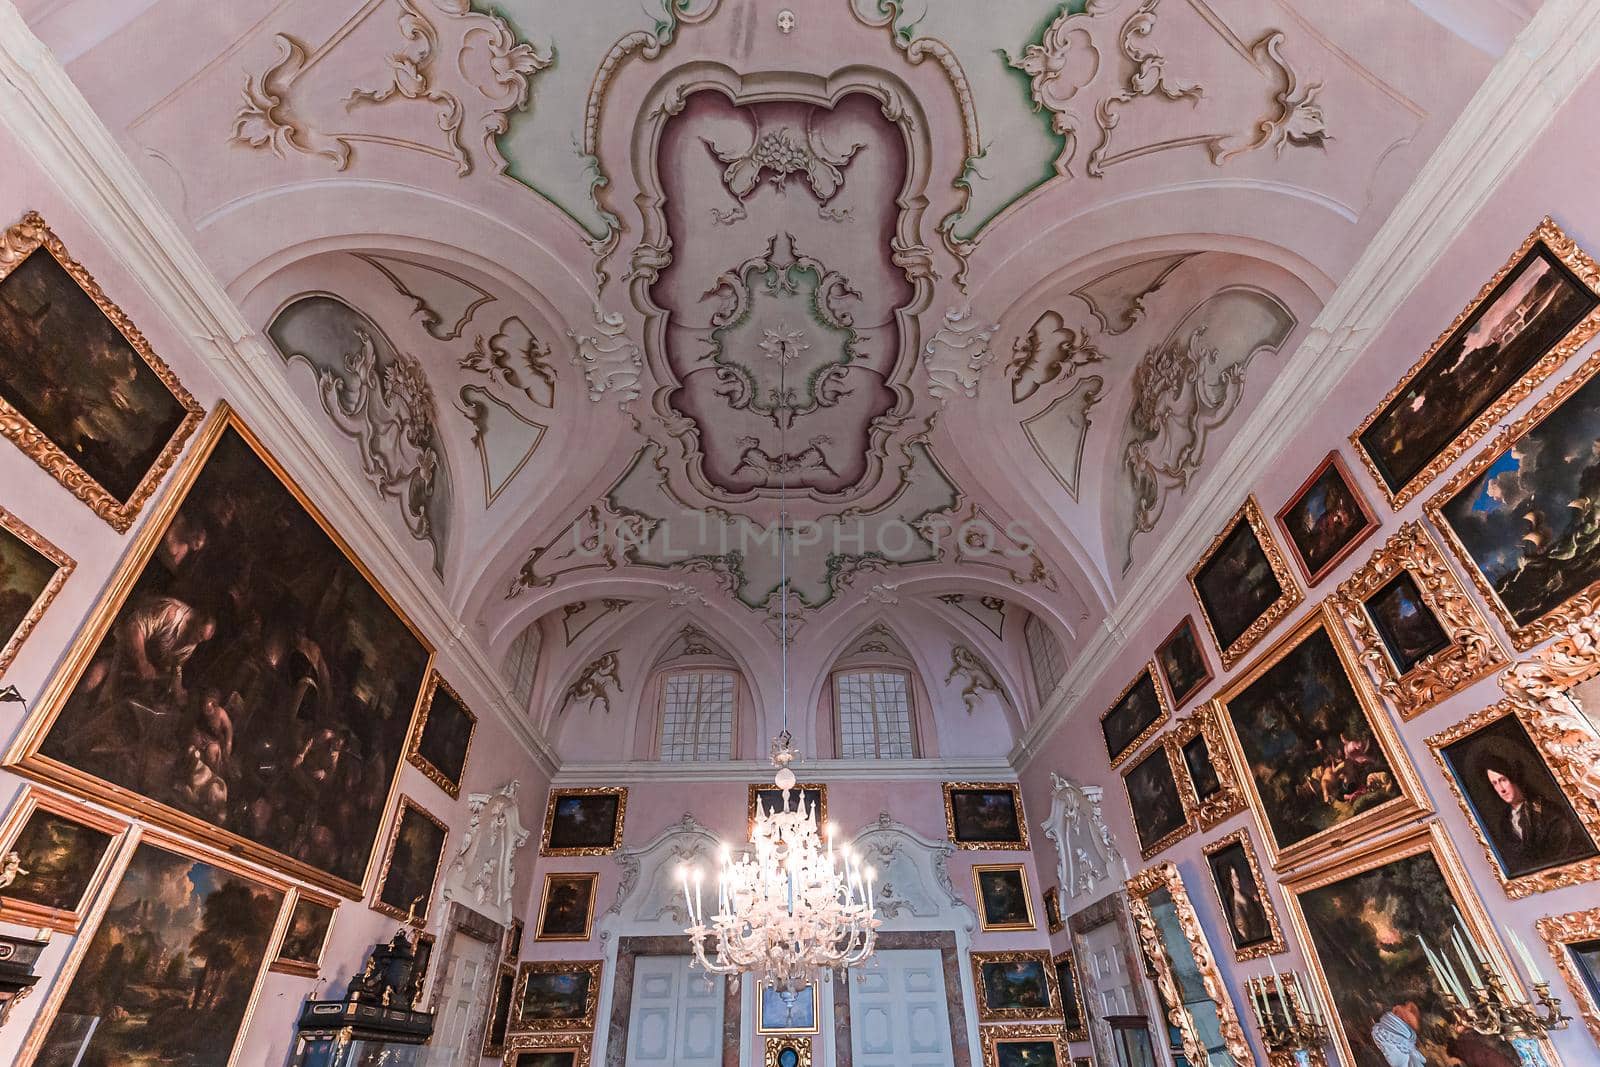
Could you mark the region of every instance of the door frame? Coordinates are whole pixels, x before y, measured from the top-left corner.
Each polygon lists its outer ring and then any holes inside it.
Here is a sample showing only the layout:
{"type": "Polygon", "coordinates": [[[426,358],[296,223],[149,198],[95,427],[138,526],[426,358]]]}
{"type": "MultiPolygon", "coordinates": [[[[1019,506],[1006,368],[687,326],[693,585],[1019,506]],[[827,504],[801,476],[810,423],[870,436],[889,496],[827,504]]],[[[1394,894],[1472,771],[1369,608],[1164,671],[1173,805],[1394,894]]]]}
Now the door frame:
{"type": "MultiPolygon", "coordinates": [[[[623,1067],[626,1057],[636,961],[640,956],[689,956],[693,954],[687,935],[622,936],[617,939],[611,984],[612,993],[606,1045],[605,1067],[623,1067]]],[[[724,980],[723,1015],[723,1067],[738,1067],[742,1025],[741,996],[731,982],[724,980]]]]}
{"type": "MultiPolygon", "coordinates": [[[[940,952],[948,1007],[947,1014],[951,1035],[952,1058],[954,1067],[971,1067],[970,1049],[963,979],[963,969],[960,965],[957,938],[953,931],[905,931],[901,932],[879,932],[876,951],[907,949],[935,949],[940,952]]],[[[835,1033],[842,1035],[849,1032],[851,1024],[849,989],[850,975],[845,980],[832,982],[835,1033]]],[[[853,1067],[853,1049],[851,1041],[837,1040],[834,1053],[836,1067],[853,1067]]]]}

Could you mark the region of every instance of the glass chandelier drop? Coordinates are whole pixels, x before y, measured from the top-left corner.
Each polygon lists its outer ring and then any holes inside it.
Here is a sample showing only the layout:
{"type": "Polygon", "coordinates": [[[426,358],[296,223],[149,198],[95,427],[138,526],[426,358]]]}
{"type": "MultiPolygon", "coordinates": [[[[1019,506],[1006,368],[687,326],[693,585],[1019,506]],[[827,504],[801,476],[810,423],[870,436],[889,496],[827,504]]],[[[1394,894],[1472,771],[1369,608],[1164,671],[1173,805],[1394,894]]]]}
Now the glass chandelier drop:
{"type": "MultiPolygon", "coordinates": [[[[876,917],[873,894],[876,870],[863,865],[847,844],[836,848],[837,825],[819,826],[819,814],[800,798],[790,803],[796,780],[791,764],[799,757],[788,729],[789,639],[787,560],[788,553],[787,472],[784,423],[780,422],[780,500],[778,545],[780,554],[780,649],[783,728],[772,744],[771,755],[781,802],[773,809],[759,804],[748,849],[736,854],[727,843],[722,844],[717,884],[717,910],[708,921],[703,907],[704,875],[698,868],[681,867],[679,873],[689,918],[687,930],[695,962],[711,974],[754,975],[760,980],[793,995],[820,971],[844,971],[871,958],[881,920],[876,917]],[[707,951],[714,940],[714,957],[707,951]]],[[[779,358],[779,396],[786,396],[785,359],[779,358]]]]}

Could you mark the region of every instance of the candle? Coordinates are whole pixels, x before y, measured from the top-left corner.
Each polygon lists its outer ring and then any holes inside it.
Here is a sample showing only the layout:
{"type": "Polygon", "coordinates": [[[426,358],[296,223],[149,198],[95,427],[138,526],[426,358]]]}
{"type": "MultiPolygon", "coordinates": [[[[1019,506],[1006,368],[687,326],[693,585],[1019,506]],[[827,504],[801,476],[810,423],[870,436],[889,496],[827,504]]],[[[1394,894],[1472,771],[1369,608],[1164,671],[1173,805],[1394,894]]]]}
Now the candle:
{"type": "Polygon", "coordinates": [[[689,894],[688,875],[686,867],[680,865],[678,869],[678,876],[685,896],[686,908],[691,924],[698,925],[694,915],[693,904],[689,894]]]}
{"type": "Polygon", "coordinates": [[[703,903],[701,897],[701,892],[703,876],[702,872],[697,868],[694,870],[695,898],[696,907],[695,909],[697,925],[703,924],[703,903]]]}
{"type": "Polygon", "coordinates": [[[1533,957],[1524,943],[1514,930],[1508,929],[1507,933],[1512,945],[1513,949],[1521,959],[1531,980],[1536,984],[1542,983],[1544,979],[1533,957]]]}
{"type": "Polygon", "coordinates": [[[1269,954],[1269,966],[1272,972],[1275,987],[1280,1004],[1287,1011],[1287,1003],[1282,982],[1281,977],[1277,971],[1274,963],[1269,954]]]}
{"type": "Polygon", "coordinates": [[[869,866],[866,870],[866,903],[869,914],[873,911],[873,885],[875,880],[876,874],[875,868],[869,866]]]}
{"type": "Polygon", "coordinates": [[[1493,973],[1493,968],[1484,952],[1470,933],[1470,928],[1466,923],[1458,908],[1452,902],[1452,910],[1455,916],[1457,924],[1462,933],[1463,938],[1472,953],[1476,965],[1487,973],[1493,973]]]}
{"type": "Polygon", "coordinates": [[[1435,954],[1447,983],[1447,991],[1463,1005],[1470,1003],[1458,976],[1443,949],[1435,954]]]}

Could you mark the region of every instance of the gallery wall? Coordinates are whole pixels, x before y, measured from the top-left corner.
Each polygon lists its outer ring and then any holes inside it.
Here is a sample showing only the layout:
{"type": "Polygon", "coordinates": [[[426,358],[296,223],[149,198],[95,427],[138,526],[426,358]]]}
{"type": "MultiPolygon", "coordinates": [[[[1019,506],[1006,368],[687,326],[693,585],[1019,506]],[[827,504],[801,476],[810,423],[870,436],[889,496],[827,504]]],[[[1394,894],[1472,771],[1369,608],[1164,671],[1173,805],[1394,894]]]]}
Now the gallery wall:
{"type": "MultiPolygon", "coordinates": [[[[1337,389],[1258,483],[1249,487],[1281,548],[1285,538],[1273,518],[1331,450],[1339,452],[1355,487],[1382,525],[1308,589],[1304,571],[1288,563],[1303,600],[1281,617],[1235,666],[1224,670],[1216,643],[1207,634],[1185,574],[1207,548],[1203,541],[1191,546],[1191,558],[1174,561],[1164,595],[1127,636],[1120,653],[1088,685],[1051,736],[1026,754],[1021,774],[1025,798],[1035,820],[1049,810],[1053,774],[1104,789],[1103,811],[1115,841],[1133,870],[1168,862],[1177,866],[1257,1057],[1265,1054],[1244,996],[1244,979],[1270,972],[1267,957],[1236,964],[1203,850],[1208,843],[1245,828],[1265,869],[1264,827],[1249,806],[1212,827],[1189,835],[1143,861],[1120,774],[1167,738],[1176,722],[1189,717],[1252,668],[1314,612],[1405,523],[1422,522],[1439,544],[1456,581],[1474,601],[1510,665],[1533,659],[1539,647],[1518,654],[1462,564],[1424,514],[1424,506],[1460,469],[1489,448],[1495,435],[1571,377],[1597,350],[1592,339],[1401,508],[1392,510],[1348,438],[1521,245],[1546,213],[1590,256],[1600,252],[1600,217],[1584,157],[1593,109],[1600,105],[1600,80],[1591,76],[1474,219],[1378,334],[1350,340],[1366,349],[1337,389]],[[1194,619],[1212,678],[1116,770],[1111,770],[1097,722],[1185,615],[1194,619]]],[[[1406,722],[1383,697],[1373,695],[1421,781],[1429,819],[1443,827],[1503,942],[1509,930],[1526,942],[1548,975],[1552,962],[1533,925],[1539,918],[1593,907],[1597,895],[1592,882],[1509,899],[1425,739],[1506,698],[1497,669],[1406,722]]],[[[1575,1022],[1551,1038],[1568,1064],[1594,1062],[1597,1044],[1574,1006],[1574,994],[1557,976],[1552,987],[1575,1022]]],[[[1289,943],[1270,960],[1279,971],[1307,973],[1305,950],[1293,928],[1278,877],[1267,870],[1270,898],[1289,943]]],[[[1299,872],[1360,855],[1406,831],[1396,826],[1339,846],[1332,860],[1314,859],[1297,867],[1299,872]]],[[[1062,900],[1068,915],[1119,888],[1115,880],[1083,898],[1062,900]]],[[[1068,948],[1067,933],[1052,938],[1054,949],[1068,948]]],[[[1370,688],[1371,673],[1357,680],[1370,688]]]]}

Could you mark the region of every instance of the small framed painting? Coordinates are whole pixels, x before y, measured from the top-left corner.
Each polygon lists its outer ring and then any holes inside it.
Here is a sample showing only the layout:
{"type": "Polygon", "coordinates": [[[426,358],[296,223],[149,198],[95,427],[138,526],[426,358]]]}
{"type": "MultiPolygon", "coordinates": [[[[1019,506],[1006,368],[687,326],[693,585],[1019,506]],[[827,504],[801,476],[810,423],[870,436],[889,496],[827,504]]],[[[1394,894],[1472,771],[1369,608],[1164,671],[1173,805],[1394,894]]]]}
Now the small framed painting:
{"type": "Polygon", "coordinates": [[[1059,887],[1052,886],[1043,891],[1043,902],[1047,932],[1052,935],[1059,932],[1065,927],[1060,908],[1059,895],[1059,887]]]}
{"type": "Polygon", "coordinates": [[[1068,950],[1056,954],[1053,958],[1058,987],[1061,994],[1064,1018],[1063,1027],[1063,1038],[1068,1041],[1088,1041],[1089,1036],[1074,954],[1068,950]]]}
{"type": "Polygon", "coordinates": [[[272,971],[311,977],[318,976],[321,957],[331,931],[337,908],[337,900],[302,890],[297,890],[290,912],[290,918],[276,957],[271,965],[272,971]]]}
{"type": "Polygon", "coordinates": [[[763,1067],[813,1067],[812,1048],[811,1038],[804,1036],[776,1036],[765,1038],[763,1067]]]}
{"type": "Polygon", "coordinates": [[[540,850],[541,856],[589,856],[608,855],[620,846],[626,810],[627,791],[626,787],[591,787],[587,788],[552,788],[548,799],[540,850]]]}
{"type": "Polygon", "coordinates": [[[447,826],[404,795],[393,827],[372,907],[383,913],[419,926],[426,923],[448,836],[447,826]]]}
{"type": "Polygon", "coordinates": [[[817,983],[812,981],[794,990],[785,989],[768,982],[760,984],[758,1032],[765,1034],[816,1034],[820,1029],[817,1007],[817,983]]]}
{"type": "Polygon", "coordinates": [[[510,1037],[503,1055],[503,1067],[590,1067],[593,1039],[591,1034],[556,1033],[552,1034],[527,1034],[510,1037]]]}
{"type": "Polygon", "coordinates": [[[828,824],[827,789],[824,783],[797,783],[788,793],[788,807],[783,807],[784,792],[773,785],[752,784],[748,786],[748,829],[752,832],[758,811],[776,812],[781,810],[794,811],[803,809],[811,811],[819,828],[826,828],[828,824]]]}
{"type": "Polygon", "coordinates": [[[1167,687],[1172,708],[1179,709],[1201,690],[1213,675],[1200,643],[1192,617],[1187,615],[1157,648],[1156,659],[1167,687]]]}
{"type": "Polygon", "coordinates": [[[0,675],[5,672],[75,567],[74,561],[5,508],[0,507],[0,675]]]}
{"type": "Polygon", "coordinates": [[[1254,497],[1250,497],[1208,547],[1187,577],[1201,610],[1201,616],[1219,650],[1224,669],[1230,669],[1267,634],[1275,623],[1304,599],[1254,497]]]}
{"type": "Polygon", "coordinates": [[[0,905],[0,920],[26,926],[41,926],[68,934],[76,931],[98,888],[103,884],[127,825],[71,800],[29,787],[0,827],[0,905]]]}
{"type": "Polygon", "coordinates": [[[1122,778],[1144,859],[1148,859],[1194,831],[1186,806],[1179,791],[1173,764],[1172,746],[1164,742],[1153,746],[1150,751],[1124,773],[1122,778]]]}
{"type": "Polygon", "coordinates": [[[431,674],[428,689],[423,698],[419,720],[414,728],[407,759],[453,798],[459,798],[460,787],[477,722],[476,718],[453,687],[435,670],[431,674]]]}
{"type": "Polygon", "coordinates": [[[552,873],[546,873],[535,937],[535,941],[585,941],[590,938],[598,873],[552,873]]]}
{"type": "Polygon", "coordinates": [[[1002,864],[998,865],[977,865],[973,867],[974,892],[982,931],[1010,931],[1033,930],[1035,925],[1026,871],[1022,864],[1002,864]]]}
{"type": "Polygon", "coordinates": [[[510,1027],[512,1032],[573,1030],[592,1031],[595,1023],[603,960],[587,961],[524,961],[519,966],[510,1027]]]}
{"type": "Polygon", "coordinates": [[[1594,1040],[1600,1044],[1600,906],[1583,911],[1538,919],[1536,927],[1552,955],[1594,1040]]]}
{"type": "Polygon", "coordinates": [[[514,918],[506,932],[503,962],[514,965],[519,961],[525,930],[524,920],[520,918],[514,918]]]}
{"type": "Polygon", "coordinates": [[[1219,904],[1225,919],[1236,961],[1240,962],[1285,951],[1285,944],[1280,924],[1270,898],[1247,831],[1242,828],[1204,846],[1204,851],[1219,904]]]}
{"type": "Polygon", "coordinates": [[[1205,703],[1190,716],[1176,723],[1170,735],[1170,743],[1174,749],[1173,766],[1177,776],[1182,800],[1201,830],[1209,829],[1242,810],[1246,805],[1217,717],[1214,703],[1205,703]]]}
{"type": "Polygon", "coordinates": [[[1146,664],[1101,717],[1100,723],[1111,767],[1115,768],[1159,730],[1160,726],[1170,718],[1170,711],[1165,695],[1155,681],[1155,664],[1151,662],[1146,664]]]}
{"type": "Polygon", "coordinates": [[[948,835],[954,844],[961,849],[1024,850],[1028,849],[1028,834],[1019,787],[1016,782],[945,782],[944,791],[948,835]]]}
{"type": "Polygon", "coordinates": [[[1050,954],[1044,950],[1002,952],[974,952],[970,955],[980,1023],[1057,1019],[1061,1017],[1061,1001],[1050,954]]]}
{"type": "Polygon", "coordinates": [[[517,976],[516,966],[502,963],[498,969],[487,1010],[484,1027],[483,1058],[499,1059],[504,1055],[517,976]]]}
{"type": "Polygon", "coordinates": [[[1338,450],[1329,453],[1278,513],[1277,522],[1309,586],[1314,586],[1379,527],[1378,521],[1355,487],[1338,450]]]}
{"type": "Polygon", "coordinates": [[[1065,1067],[1070,1060],[1060,1026],[1013,1025],[1008,1026],[984,1027],[982,1033],[982,1051],[984,1067],[1065,1067]]]}

